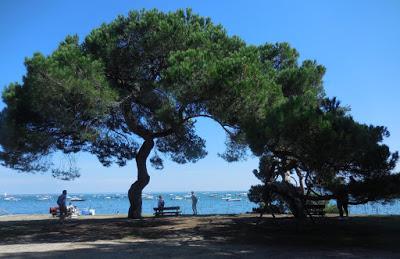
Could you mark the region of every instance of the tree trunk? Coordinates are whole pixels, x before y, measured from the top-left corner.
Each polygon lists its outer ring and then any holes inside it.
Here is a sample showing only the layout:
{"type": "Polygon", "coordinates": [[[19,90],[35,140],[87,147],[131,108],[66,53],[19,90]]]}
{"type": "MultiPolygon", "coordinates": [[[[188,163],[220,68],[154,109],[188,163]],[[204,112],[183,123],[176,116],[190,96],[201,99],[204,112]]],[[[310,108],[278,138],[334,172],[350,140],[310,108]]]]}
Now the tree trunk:
{"type": "Polygon", "coordinates": [[[298,193],[298,188],[286,182],[275,182],[269,184],[269,188],[276,194],[278,194],[287,205],[294,216],[294,217],[298,219],[302,219],[306,218],[306,211],[299,192],[298,193]]]}
{"type": "Polygon", "coordinates": [[[128,214],[128,218],[134,219],[141,218],[142,208],[142,190],[146,187],[150,180],[150,177],[147,171],[147,167],[146,165],[147,159],[151,151],[154,146],[154,139],[146,139],[142,145],[136,157],[137,171],[137,179],[131,186],[128,192],[128,199],[129,197],[130,206],[128,214]]]}
{"type": "Polygon", "coordinates": [[[287,197],[286,201],[288,205],[289,208],[296,219],[305,219],[307,216],[304,204],[303,203],[300,198],[291,196],[292,197],[287,197]]]}

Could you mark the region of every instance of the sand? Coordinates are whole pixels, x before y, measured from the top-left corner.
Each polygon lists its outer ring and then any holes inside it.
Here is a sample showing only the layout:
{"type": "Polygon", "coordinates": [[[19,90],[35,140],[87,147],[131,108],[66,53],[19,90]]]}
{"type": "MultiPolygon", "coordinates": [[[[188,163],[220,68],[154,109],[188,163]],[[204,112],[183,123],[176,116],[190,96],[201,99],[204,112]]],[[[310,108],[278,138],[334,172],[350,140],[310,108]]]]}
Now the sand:
{"type": "Polygon", "coordinates": [[[193,217],[187,216],[158,218],[146,217],[141,220],[129,220],[123,216],[92,216],[69,220],[64,224],[60,224],[58,220],[47,215],[16,215],[12,216],[0,216],[0,257],[5,258],[142,258],[232,258],[285,258],[289,257],[302,258],[350,257],[375,258],[400,258],[400,217],[353,217],[346,220],[330,217],[318,219],[315,224],[308,221],[300,223],[290,217],[282,216],[277,219],[267,217],[261,220],[255,215],[218,215],[193,217]]]}

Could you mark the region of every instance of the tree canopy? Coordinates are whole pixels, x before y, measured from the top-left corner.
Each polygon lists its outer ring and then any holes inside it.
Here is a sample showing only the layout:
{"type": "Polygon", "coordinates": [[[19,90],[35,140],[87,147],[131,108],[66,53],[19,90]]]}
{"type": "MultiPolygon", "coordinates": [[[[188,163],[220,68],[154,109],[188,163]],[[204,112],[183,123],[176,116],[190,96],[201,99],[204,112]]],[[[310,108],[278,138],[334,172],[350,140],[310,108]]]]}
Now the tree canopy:
{"type": "MultiPolygon", "coordinates": [[[[281,87],[276,82],[271,68],[285,52],[260,58],[261,49],[280,49],[268,44],[262,48],[247,45],[237,37],[228,35],[222,26],[213,24],[210,19],[193,14],[190,10],[167,13],[152,11],[133,11],[95,29],[81,42],[77,36],[68,36],[53,53],[47,56],[37,53],[24,61],[27,71],[21,83],[12,83],[2,92],[6,107],[1,113],[0,157],[4,165],[22,171],[52,171],[54,176],[69,179],[79,176],[79,170],[73,167],[63,170],[52,167],[51,154],[59,151],[68,154],[84,151],[96,155],[101,163],[106,166],[116,163],[122,166],[130,159],[136,159],[139,179],[130,187],[129,196],[134,213],[130,211],[130,217],[139,217],[141,209],[141,192],[150,180],[146,166],[146,159],[155,146],[150,162],[158,169],[163,168],[161,152],[177,163],[195,162],[206,155],[205,141],[196,134],[194,128],[196,117],[208,117],[219,123],[230,136],[236,135],[238,123],[248,115],[238,112],[245,108],[262,113],[264,108],[279,103],[282,96],[281,87]],[[267,65],[267,58],[277,58],[272,63],[267,65]]],[[[290,50],[287,44],[283,44],[282,50],[290,50]]]]}
{"type": "Polygon", "coordinates": [[[271,124],[271,121],[266,120],[258,139],[250,144],[260,156],[259,170],[254,171],[255,175],[262,181],[263,185],[253,186],[250,193],[250,198],[256,202],[284,202],[295,215],[301,217],[305,216],[304,204],[309,200],[318,201],[338,199],[344,189],[350,197],[349,204],[360,204],[372,201],[385,201],[400,197],[400,191],[398,187],[400,180],[400,174],[394,172],[398,157],[398,152],[391,153],[387,145],[382,143],[384,137],[389,137],[389,132],[385,127],[368,125],[357,123],[348,113],[348,108],[340,106],[339,102],[335,99],[323,98],[317,106],[302,106],[301,110],[294,111],[291,107],[282,106],[283,112],[277,111],[275,119],[281,116],[289,116],[291,119],[283,119],[281,123],[271,124]],[[260,141],[261,137],[265,141],[260,141]]]}
{"type": "MultiPolygon", "coordinates": [[[[287,43],[265,44],[258,46],[249,45],[238,37],[228,35],[222,26],[213,24],[211,20],[184,10],[167,13],[152,11],[133,11],[95,29],[82,41],[76,36],[67,36],[54,52],[46,56],[38,52],[24,61],[27,71],[21,83],[10,83],[2,93],[6,107],[0,112],[0,159],[4,165],[22,171],[34,172],[51,170],[54,176],[64,179],[79,177],[78,167],[70,167],[66,170],[55,167],[49,157],[56,152],[71,154],[82,151],[94,154],[105,167],[115,163],[123,167],[129,160],[136,159],[138,177],[128,192],[131,205],[128,217],[141,217],[141,192],[150,180],[146,165],[147,157],[153,152],[150,161],[155,168],[162,169],[165,156],[178,163],[195,162],[206,156],[205,141],[195,133],[196,118],[205,117],[215,121],[227,132],[227,151],[220,156],[229,161],[238,160],[246,154],[248,148],[261,159],[257,176],[266,184],[278,184],[286,172],[294,173],[311,189],[310,182],[330,192],[338,175],[354,174],[363,183],[373,183],[378,179],[387,179],[397,160],[397,153],[391,153],[386,145],[379,144],[388,133],[385,128],[357,124],[336,101],[326,98],[323,88],[324,67],[313,60],[299,61],[299,53],[287,43]]],[[[360,184],[354,195],[359,201],[386,196],[380,191],[366,193],[360,184]]]]}
{"type": "MultiPolygon", "coordinates": [[[[259,57],[260,48],[248,46],[239,38],[228,36],[222,27],[214,25],[209,19],[192,14],[190,10],[166,14],[153,9],[153,11],[130,12],[127,17],[120,16],[114,21],[92,31],[82,43],[77,36],[68,36],[50,56],[36,53],[25,61],[27,72],[22,83],[12,83],[3,91],[3,99],[7,106],[2,112],[2,159],[7,166],[25,171],[46,170],[41,158],[58,150],[66,153],[84,151],[94,153],[105,166],[114,162],[123,165],[137,153],[141,139],[156,139],[157,152],[168,154],[172,160],[179,163],[194,162],[205,156],[204,141],[194,133],[194,118],[203,116],[213,118],[226,129],[234,130],[239,118],[237,112],[245,106],[260,110],[279,101],[281,97],[280,87],[268,72],[268,67],[259,57]]],[[[161,167],[160,157],[150,160],[161,167]]]]}

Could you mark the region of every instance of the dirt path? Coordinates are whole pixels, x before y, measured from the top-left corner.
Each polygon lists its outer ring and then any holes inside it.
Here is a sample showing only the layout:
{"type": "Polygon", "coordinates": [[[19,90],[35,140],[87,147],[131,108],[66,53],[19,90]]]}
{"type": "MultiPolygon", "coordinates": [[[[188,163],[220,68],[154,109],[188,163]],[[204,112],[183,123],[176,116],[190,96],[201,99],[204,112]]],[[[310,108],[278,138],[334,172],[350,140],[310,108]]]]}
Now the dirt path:
{"type": "Polygon", "coordinates": [[[147,257],[158,258],[208,258],[212,257],[263,258],[268,257],[279,258],[296,257],[294,258],[350,257],[391,258],[400,257],[400,217],[357,217],[344,221],[333,218],[325,218],[314,224],[307,222],[301,224],[290,218],[283,217],[276,219],[266,218],[260,222],[255,216],[244,215],[234,216],[177,217],[165,218],[145,218],[141,220],[130,220],[120,217],[99,216],[72,220],[63,225],[56,220],[44,215],[0,217],[0,257],[9,258],[119,258],[143,258],[147,257]]]}

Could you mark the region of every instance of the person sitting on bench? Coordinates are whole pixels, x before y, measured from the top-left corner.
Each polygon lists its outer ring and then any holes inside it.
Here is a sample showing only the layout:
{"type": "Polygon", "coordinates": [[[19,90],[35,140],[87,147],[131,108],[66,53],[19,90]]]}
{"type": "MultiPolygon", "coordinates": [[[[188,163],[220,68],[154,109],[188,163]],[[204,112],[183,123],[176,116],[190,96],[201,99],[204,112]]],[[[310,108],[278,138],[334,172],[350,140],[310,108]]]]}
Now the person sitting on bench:
{"type": "Polygon", "coordinates": [[[165,203],[161,195],[159,195],[158,204],[158,209],[162,210],[164,207],[165,203]]]}

